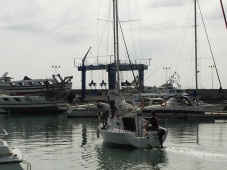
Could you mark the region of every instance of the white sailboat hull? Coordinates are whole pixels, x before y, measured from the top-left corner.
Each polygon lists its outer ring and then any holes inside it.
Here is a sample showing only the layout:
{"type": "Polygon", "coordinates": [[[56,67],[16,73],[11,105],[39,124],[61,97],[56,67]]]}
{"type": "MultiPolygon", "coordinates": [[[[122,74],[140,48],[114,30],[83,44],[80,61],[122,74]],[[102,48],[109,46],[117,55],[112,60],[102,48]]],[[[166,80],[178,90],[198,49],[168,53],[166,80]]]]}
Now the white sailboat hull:
{"type": "Polygon", "coordinates": [[[103,129],[101,127],[99,130],[104,142],[107,143],[117,145],[121,145],[130,146],[138,148],[154,148],[162,146],[162,145],[165,141],[169,131],[163,128],[159,128],[159,130],[155,131],[151,131],[147,132],[143,127],[143,123],[144,119],[139,117],[132,117],[128,119],[132,119],[127,123],[132,123],[134,119],[135,121],[135,131],[127,130],[127,128],[124,124],[124,120],[123,122],[122,119],[114,118],[110,121],[108,125],[103,129]],[[165,132],[161,135],[160,136],[160,132],[165,132]]]}

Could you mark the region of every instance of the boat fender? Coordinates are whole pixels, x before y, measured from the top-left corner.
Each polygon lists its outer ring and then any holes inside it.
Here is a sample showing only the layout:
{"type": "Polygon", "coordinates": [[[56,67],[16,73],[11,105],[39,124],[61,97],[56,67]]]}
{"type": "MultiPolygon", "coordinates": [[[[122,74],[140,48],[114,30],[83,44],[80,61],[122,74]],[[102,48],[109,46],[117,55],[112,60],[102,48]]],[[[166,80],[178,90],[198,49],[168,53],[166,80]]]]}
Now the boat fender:
{"type": "Polygon", "coordinates": [[[166,101],[165,100],[161,102],[161,106],[164,107],[166,106],[166,101]]]}
{"type": "Polygon", "coordinates": [[[97,129],[97,138],[101,137],[100,136],[100,132],[98,127],[97,129]]]}

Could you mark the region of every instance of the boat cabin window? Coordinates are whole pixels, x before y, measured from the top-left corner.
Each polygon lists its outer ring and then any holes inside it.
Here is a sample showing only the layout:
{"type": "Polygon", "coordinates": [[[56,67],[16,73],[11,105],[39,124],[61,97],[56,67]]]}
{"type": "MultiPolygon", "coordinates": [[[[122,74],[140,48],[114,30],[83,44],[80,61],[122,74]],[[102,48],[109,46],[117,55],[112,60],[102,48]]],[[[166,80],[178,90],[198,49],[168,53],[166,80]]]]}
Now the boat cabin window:
{"type": "Polygon", "coordinates": [[[24,86],[24,83],[23,82],[19,82],[19,83],[20,86],[24,86]]]}
{"type": "Polygon", "coordinates": [[[28,81],[29,85],[34,85],[34,82],[29,82],[28,81]]]}
{"type": "Polygon", "coordinates": [[[169,90],[169,93],[175,93],[175,90],[169,90]]]}
{"type": "Polygon", "coordinates": [[[182,99],[180,102],[181,105],[186,105],[191,106],[192,104],[186,99],[182,99]]]}
{"type": "Polygon", "coordinates": [[[9,98],[3,98],[4,101],[10,101],[9,98]]]}
{"type": "Polygon", "coordinates": [[[152,103],[154,105],[159,105],[165,100],[153,100],[152,103]]]}
{"type": "Polygon", "coordinates": [[[183,90],[176,90],[177,93],[183,93],[183,90]]]}
{"type": "Polygon", "coordinates": [[[43,85],[45,84],[41,81],[37,82],[41,85],[43,85]]]}
{"type": "Polygon", "coordinates": [[[31,98],[25,98],[25,100],[29,102],[32,101],[31,98]]]}
{"type": "Polygon", "coordinates": [[[11,86],[15,86],[15,83],[11,82],[10,83],[11,86]]]}
{"type": "Polygon", "coordinates": [[[124,128],[124,129],[130,131],[135,132],[136,130],[135,122],[135,118],[133,117],[124,117],[123,119],[122,117],[124,128]]]}
{"type": "Polygon", "coordinates": [[[19,101],[20,103],[21,99],[19,98],[15,98],[14,97],[15,101],[19,101]]]}

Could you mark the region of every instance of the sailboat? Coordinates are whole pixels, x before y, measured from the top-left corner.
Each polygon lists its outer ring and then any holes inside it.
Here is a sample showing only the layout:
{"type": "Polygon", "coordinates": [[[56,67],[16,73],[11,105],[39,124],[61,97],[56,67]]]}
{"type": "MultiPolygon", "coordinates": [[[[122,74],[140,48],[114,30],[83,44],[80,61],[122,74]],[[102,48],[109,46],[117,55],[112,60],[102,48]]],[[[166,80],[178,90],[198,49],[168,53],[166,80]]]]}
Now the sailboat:
{"type": "Polygon", "coordinates": [[[107,143],[117,145],[130,146],[138,148],[148,148],[161,147],[166,139],[168,133],[167,129],[159,127],[158,130],[146,131],[144,127],[148,121],[141,116],[137,115],[137,111],[138,107],[134,107],[126,102],[122,96],[121,96],[119,91],[120,87],[119,68],[119,54],[118,31],[118,25],[119,21],[118,14],[118,0],[113,0],[113,11],[114,27],[113,25],[114,31],[114,47],[115,63],[115,67],[117,71],[117,85],[118,95],[115,100],[115,105],[117,109],[118,116],[110,119],[109,120],[107,125],[103,127],[99,126],[99,131],[102,137],[104,142],[107,143]]]}

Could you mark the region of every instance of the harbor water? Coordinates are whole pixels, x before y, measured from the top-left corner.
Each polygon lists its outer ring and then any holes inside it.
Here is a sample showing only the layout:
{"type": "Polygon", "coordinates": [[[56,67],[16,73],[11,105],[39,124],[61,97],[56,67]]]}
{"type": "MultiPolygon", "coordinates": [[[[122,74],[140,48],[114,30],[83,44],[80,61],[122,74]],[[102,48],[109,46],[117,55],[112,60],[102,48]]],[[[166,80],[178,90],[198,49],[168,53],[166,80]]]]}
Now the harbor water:
{"type": "Polygon", "coordinates": [[[11,146],[15,146],[23,152],[24,157],[31,165],[31,170],[77,170],[81,169],[98,170],[124,170],[128,169],[139,170],[143,169],[168,170],[219,170],[227,168],[227,121],[203,122],[186,122],[182,120],[171,121],[162,119],[161,124],[165,127],[169,129],[169,133],[163,148],[157,149],[141,149],[111,146],[103,143],[101,136],[97,134],[97,127],[100,121],[96,118],[67,118],[64,113],[59,115],[0,115],[0,127],[7,131],[8,135],[5,139],[11,146]]]}

